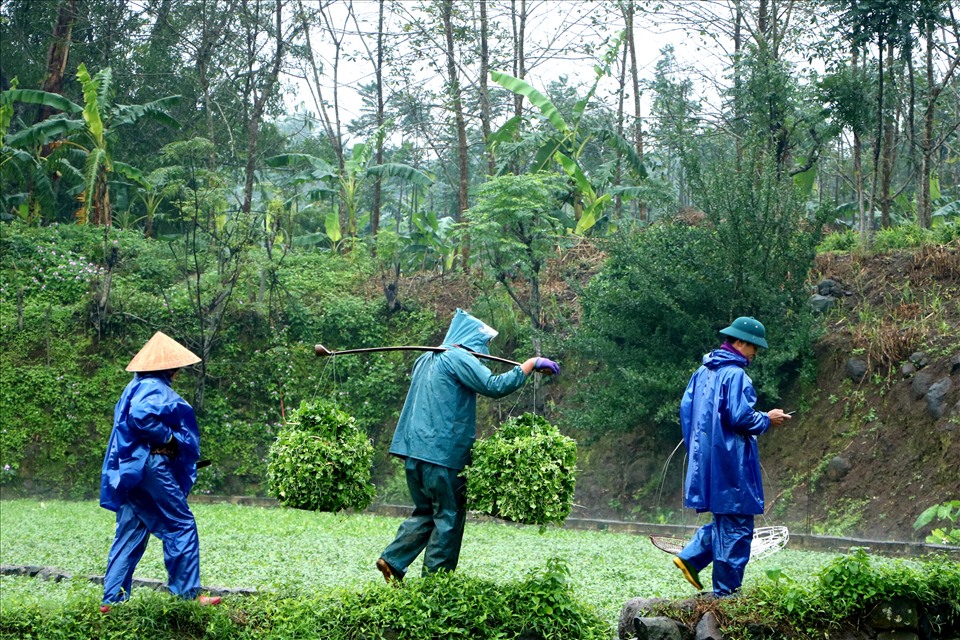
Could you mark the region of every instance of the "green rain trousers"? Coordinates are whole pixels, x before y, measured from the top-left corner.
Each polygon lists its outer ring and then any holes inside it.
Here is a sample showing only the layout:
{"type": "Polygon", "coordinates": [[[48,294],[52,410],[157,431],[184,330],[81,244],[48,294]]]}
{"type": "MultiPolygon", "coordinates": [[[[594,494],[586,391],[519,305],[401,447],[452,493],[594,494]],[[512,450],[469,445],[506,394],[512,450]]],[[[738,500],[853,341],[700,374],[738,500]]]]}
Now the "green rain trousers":
{"type": "Polygon", "coordinates": [[[409,457],[405,462],[407,484],[415,507],[412,515],[401,524],[395,539],[382,554],[383,558],[399,576],[403,577],[405,568],[425,549],[422,571],[424,575],[441,570],[453,571],[457,567],[463,535],[466,513],[466,483],[457,470],[409,457]]]}

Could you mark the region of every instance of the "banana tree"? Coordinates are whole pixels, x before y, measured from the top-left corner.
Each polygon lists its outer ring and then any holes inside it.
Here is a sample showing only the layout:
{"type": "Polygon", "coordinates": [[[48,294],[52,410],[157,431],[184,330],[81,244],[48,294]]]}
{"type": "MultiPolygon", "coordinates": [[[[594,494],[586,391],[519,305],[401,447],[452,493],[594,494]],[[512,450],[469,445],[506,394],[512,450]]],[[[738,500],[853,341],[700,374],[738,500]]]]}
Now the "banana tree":
{"type": "MultiPolygon", "coordinates": [[[[58,166],[64,153],[54,149],[45,154],[37,153],[10,144],[9,130],[14,121],[14,98],[18,90],[18,80],[14,78],[8,91],[0,92],[0,137],[2,144],[0,155],[0,211],[13,215],[28,223],[39,223],[42,219],[42,212],[54,210],[56,199],[56,187],[52,177],[72,173],[78,183],[81,175],[66,162],[62,168],[58,166]]],[[[53,101],[67,109],[73,104],[59,96],[60,101],[53,101]]],[[[63,127],[62,123],[52,121],[45,126],[63,127]]]]}
{"type": "Polygon", "coordinates": [[[345,161],[342,172],[319,157],[298,153],[277,155],[267,159],[267,165],[274,168],[291,168],[299,171],[299,182],[318,184],[335,188],[339,196],[339,204],[344,213],[342,221],[335,211],[328,213],[326,220],[326,234],[336,244],[344,234],[343,224],[347,237],[356,238],[362,221],[358,214],[363,185],[367,178],[374,176],[399,178],[417,186],[428,187],[433,183],[432,177],[416,168],[400,163],[371,164],[371,156],[376,147],[377,136],[383,134],[378,132],[371,141],[355,145],[345,161]]]}
{"type": "MultiPolygon", "coordinates": [[[[580,162],[580,158],[589,142],[596,140],[609,144],[625,157],[627,164],[638,178],[646,178],[646,170],[634,147],[615,131],[608,129],[584,129],[583,116],[589,102],[595,94],[600,80],[610,74],[610,66],[615,60],[623,38],[622,34],[613,41],[599,64],[594,66],[595,79],[586,96],[575,104],[572,111],[572,120],[569,124],[556,105],[538,90],[524,80],[499,71],[491,71],[492,80],[509,91],[527,98],[532,105],[538,109],[546,124],[552,129],[535,153],[530,165],[530,171],[537,172],[547,170],[554,161],[571,180],[574,186],[572,201],[576,223],[575,233],[584,234],[599,221],[607,204],[611,201],[611,194],[600,194],[597,186],[591,181],[580,162]]],[[[524,117],[514,116],[492,134],[488,142],[492,151],[502,144],[516,139],[524,122],[524,117]]]]}
{"type": "Polygon", "coordinates": [[[38,123],[5,136],[4,145],[13,151],[30,152],[39,159],[57,151],[58,168],[64,167],[81,179],[76,191],[82,207],[75,214],[79,222],[110,225],[111,215],[109,181],[110,175],[115,169],[112,154],[117,128],[134,124],[147,117],[172,128],[179,128],[179,123],[169,115],[168,109],[179,101],[180,96],[170,96],[141,105],[123,105],[114,103],[112,97],[112,71],[108,66],[91,76],[84,64],[79,64],[77,78],[83,90],[84,106],[79,105],[58,94],[36,90],[12,89],[3,93],[4,104],[19,102],[44,106],[61,112],[38,123]],[[82,167],[78,167],[71,157],[82,157],[82,167]]]}

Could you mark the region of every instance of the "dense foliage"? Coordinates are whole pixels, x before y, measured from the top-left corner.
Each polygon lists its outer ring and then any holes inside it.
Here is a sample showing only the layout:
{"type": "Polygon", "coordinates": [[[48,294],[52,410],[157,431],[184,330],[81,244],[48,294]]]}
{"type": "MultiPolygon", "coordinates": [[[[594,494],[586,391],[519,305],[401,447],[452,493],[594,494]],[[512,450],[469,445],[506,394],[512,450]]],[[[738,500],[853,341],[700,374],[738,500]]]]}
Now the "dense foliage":
{"type": "Polygon", "coordinates": [[[426,638],[474,638],[566,640],[607,640],[609,625],[576,597],[568,581],[569,570],[564,562],[555,558],[543,570],[532,572],[523,580],[505,583],[461,574],[442,573],[406,583],[399,590],[380,584],[370,584],[360,590],[338,589],[321,592],[270,594],[227,601],[223,607],[201,608],[193,602],[176,601],[158,593],[143,593],[103,617],[82,587],[69,592],[52,607],[26,584],[25,590],[5,579],[3,614],[0,618],[0,633],[4,637],[70,638],[145,637],[156,638],[257,639],[323,638],[327,640],[345,640],[360,637],[420,640],[426,638]]]}
{"type": "Polygon", "coordinates": [[[366,434],[358,426],[355,419],[327,400],[313,403],[302,403],[281,430],[270,449],[268,471],[270,493],[284,506],[303,509],[335,512],[345,509],[363,509],[369,505],[376,493],[370,479],[373,448],[366,434]]]}
{"type": "Polygon", "coordinates": [[[468,507],[479,512],[517,523],[543,525],[551,523],[561,524],[571,512],[576,481],[576,460],[577,450],[575,441],[563,435],[543,417],[527,413],[520,416],[508,418],[491,436],[477,441],[474,446],[472,463],[462,472],[467,479],[468,507]]]}
{"type": "Polygon", "coordinates": [[[810,362],[814,322],[807,303],[808,289],[803,276],[812,267],[818,234],[816,221],[807,217],[791,181],[780,182],[768,168],[757,173],[747,170],[718,175],[719,165],[704,173],[700,195],[703,211],[637,231],[623,233],[609,242],[609,260],[584,290],[582,330],[576,341],[588,359],[602,364],[578,389],[577,424],[596,431],[633,429],[638,425],[674,425],[678,419],[677,409],[683,388],[704,353],[720,344],[717,332],[739,315],[753,316],[765,324],[770,349],[764,351],[749,370],[764,404],[778,399],[783,386],[810,362]]]}
{"type": "Polygon", "coordinates": [[[834,626],[852,618],[867,616],[880,603],[893,598],[904,598],[927,606],[939,619],[940,627],[960,628],[960,565],[945,558],[929,558],[918,566],[903,562],[880,564],[861,547],[825,565],[810,583],[795,581],[784,571],[767,572],[771,579],[756,590],[759,602],[743,606],[745,615],[754,615],[768,623],[777,623],[788,629],[811,632],[815,629],[834,626]]]}
{"type": "Polygon", "coordinates": [[[183,370],[174,387],[198,410],[202,455],[215,464],[200,472],[195,491],[234,494],[264,493],[268,451],[289,411],[304,399],[337,397],[340,407],[355,417],[361,430],[374,437],[399,409],[410,364],[402,355],[374,356],[366,359],[318,360],[312,349],[318,341],[334,348],[372,346],[387,343],[430,343],[442,328],[437,317],[414,307],[389,315],[383,303],[361,296],[354,286],[366,276],[369,265],[360,254],[347,259],[324,252],[294,255],[272,262],[260,248],[237,248],[244,257],[231,297],[220,287],[216,265],[197,290],[195,272],[185,272],[180,238],[154,239],[120,229],[69,224],[33,227],[13,222],[0,227],[0,328],[4,342],[0,354],[0,455],[4,490],[60,496],[91,497],[99,488],[99,471],[116,400],[130,376],[123,368],[156,329],[161,329],[199,354],[206,343],[209,351],[203,365],[183,370]],[[217,300],[222,307],[221,329],[210,341],[206,300],[217,300]]]}

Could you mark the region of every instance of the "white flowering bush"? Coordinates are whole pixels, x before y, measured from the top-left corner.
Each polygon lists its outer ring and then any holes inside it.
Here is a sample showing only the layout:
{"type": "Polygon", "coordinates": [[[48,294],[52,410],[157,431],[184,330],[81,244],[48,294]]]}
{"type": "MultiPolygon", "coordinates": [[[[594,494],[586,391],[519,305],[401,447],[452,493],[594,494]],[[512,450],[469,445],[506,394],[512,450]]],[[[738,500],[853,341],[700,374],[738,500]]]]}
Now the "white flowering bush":
{"type": "Polygon", "coordinates": [[[336,512],[345,509],[362,509],[368,506],[376,494],[370,479],[373,446],[364,432],[358,427],[355,419],[327,400],[314,403],[304,403],[291,414],[291,418],[280,432],[269,453],[268,476],[270,493],[284,506],[308,510],[336,512]]]}
{"type": "Polygon", "coordinates": [[[50,238],[37,238],[32,248],[15,247],[16,259],[11,259],[13,268],[8,272],[11,276],[0,283],[0,300],[13,301],[19,298],[45,298],[53,302],[71,304],[82,300],[90,288],[90,283],[95,281],[101,276],[103,268],[67,246],[51,234],[50,238]]]}
{"type": "Polygon", "coordinates": [[[557,428],[542,417],[526,413],[520,416],[508,419],[492,436],[477,441],[474,446],[472,464],[465,468],[463,474],[467,480],[468,508],[482,513],[513,522],[545,526],[550,523],[561,524],[571,512],[576,480],[576,464],[577,448],[574,440],[561,434],[557,428]]]}

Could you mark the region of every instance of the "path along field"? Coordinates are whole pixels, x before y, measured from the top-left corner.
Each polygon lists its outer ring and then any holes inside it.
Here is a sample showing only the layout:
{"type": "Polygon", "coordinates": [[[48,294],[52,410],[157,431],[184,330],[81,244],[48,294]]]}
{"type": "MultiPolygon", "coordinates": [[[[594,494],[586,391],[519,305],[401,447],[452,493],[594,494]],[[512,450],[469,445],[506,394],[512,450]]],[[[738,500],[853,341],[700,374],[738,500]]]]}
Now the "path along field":
{"type": "MultiPolygon", "coordinates": [[[[365,514],[336,514],[221,504],[192,504],[199,530],[201,549],[201,577],[204,587],[254,588],[287,592],[317,591],[332,587],[359,587],[382,578],[373,565],[382,550],[392,539],[402,519],[365,514]]],[[[458,571],[496,581],[520,580],[531,570],[541,571],[550,557],[559,556],[568,563],[576,596],[595,607],[615,628],[621,606],[634,596],[680,598],[694,593],[670,562],[670,555],[654,548],[647,538],[628,534],[550,528],[541,534],[538,528],[468,521],[458,571]]],[[[0,502],[0,564],[50,566],[81,576],[103,574],[114,530],[114,515],[93,502],[7,500],[0,502]]],[[[779,569],[795,580],[806,580],[836,554],[786,550],[747,566],[746,586],[766,579],[766,570],[779,569]]],[[[135,575],[139,578],[166,580],[160,540],[152,538],[135,575]]],[[[91,607],[99,603],[100,588],[91,584],[91,607]]],[[[420,576],[419,561],[409,569],[408,580],[420,576]]],[[[709,569],[700,575],[705,585],[709,585],[709,569]]]]}

